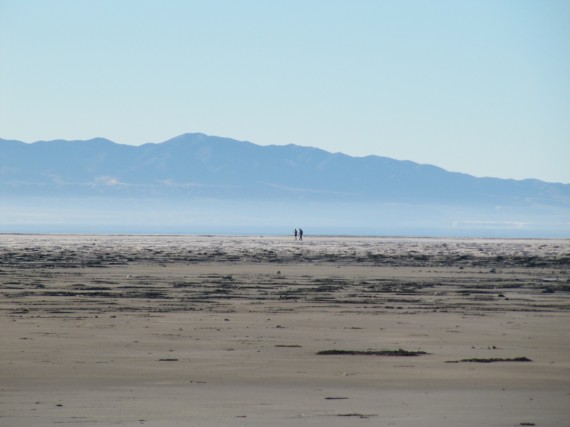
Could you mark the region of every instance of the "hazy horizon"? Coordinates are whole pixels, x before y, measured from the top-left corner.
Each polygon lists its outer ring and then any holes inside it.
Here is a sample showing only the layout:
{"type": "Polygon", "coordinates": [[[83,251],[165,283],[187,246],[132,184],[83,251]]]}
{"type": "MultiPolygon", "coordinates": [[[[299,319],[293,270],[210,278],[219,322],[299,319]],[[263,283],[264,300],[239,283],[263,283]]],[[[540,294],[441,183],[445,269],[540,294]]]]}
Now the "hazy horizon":
{"type": "Polygon", "coordinates": [[[185,134],[164,143],[130,147],[103,140],[79,141],[56,141],[32,144],[5,141],[0,147],[0,196],[3,202],[0,208],[0,232],[126,233],[193,234],[285,234],[296,227],[303,227],[315,234],[495,237],[570,237],[570,185],[552,184],[534,180],[517,181],[475,177],[446,171],[434,166],[373,156],[357,158],[299,146],[264,146],[201,134],[185,134]]]}
{"type": "Polygon", "coordinates": [[[23,202],[9,203],[9,207],[0,208],[1,233],[46,234],[171,234],[264,235],[292,235],[293,229],[302,227],[308,239],[313,235],[375,236],[485,238],[570,238],[570,223],[567,218],[567,210],[552,210],[550,217],[541,210],[518,212],[506,212],[465,209],[456,207],[370,203],[355,204],[327,202],[302,205],[284,202],[245,202],[199,199],[178,202],[142,199],[45,199],[31,198],[23,202]]]}

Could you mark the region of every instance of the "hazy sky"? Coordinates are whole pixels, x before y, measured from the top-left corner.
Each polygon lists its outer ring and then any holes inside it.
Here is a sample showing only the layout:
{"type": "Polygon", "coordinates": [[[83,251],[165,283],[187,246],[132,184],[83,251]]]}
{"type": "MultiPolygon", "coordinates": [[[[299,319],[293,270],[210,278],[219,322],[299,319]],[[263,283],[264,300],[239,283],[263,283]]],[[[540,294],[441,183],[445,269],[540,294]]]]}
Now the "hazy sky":
{"type": "Polygon", "coordinates": [[[254,142],[262,145],[295,143],[359,156],[373,154],[431,164],[479,176],[493,176],[519,179],[528,177],[570,183],[570,0],[413,1],[349,0],[256,1],[78,0],[0,0],[0,138],[28,141],[56,139],[84,139],[100,136],[128,145],[162,141],[186,132],[200,132],[254,142]]]}

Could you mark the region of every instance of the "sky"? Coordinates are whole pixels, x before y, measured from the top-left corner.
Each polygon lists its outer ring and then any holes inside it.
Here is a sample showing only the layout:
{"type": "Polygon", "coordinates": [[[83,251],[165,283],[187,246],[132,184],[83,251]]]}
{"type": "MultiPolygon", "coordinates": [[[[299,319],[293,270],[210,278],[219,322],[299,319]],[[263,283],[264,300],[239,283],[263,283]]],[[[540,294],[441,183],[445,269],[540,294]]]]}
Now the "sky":
{"type": "Polygon", "coordinates": [[[267,145],[298,144],[356,156],[377,155],[430,164],[473,175],[518,179],[535,178],[551,182],[570,183],[570,1],[564,0],[429,0],[293,0],[287,1],[241,0],[179,1],[169,0],[0,0],[0,138],[33,142],[38,140],[107,138],[119,143],[137,145],[149,142],[161,142],[186,132],[199,132],[267,145]]]}

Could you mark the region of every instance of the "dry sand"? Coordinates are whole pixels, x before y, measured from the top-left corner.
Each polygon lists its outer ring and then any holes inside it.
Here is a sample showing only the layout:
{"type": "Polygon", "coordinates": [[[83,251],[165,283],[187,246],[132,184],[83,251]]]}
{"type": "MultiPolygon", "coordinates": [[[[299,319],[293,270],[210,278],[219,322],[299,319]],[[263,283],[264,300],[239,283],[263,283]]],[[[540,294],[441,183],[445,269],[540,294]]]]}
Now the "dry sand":
{"type": "Polygon", "coordinates": [[[492,240],[361,238],[309,238],[301,243],[288,238],[195,236],[32,236],[0,235],[0,426],[7,426],[369,426],[567,426],[570,419],[570,240],[492,240]],[[318,355],[319,350],[369,351],[399,350],[427,352],[418,356],[387,355],[318,355]],[[511,361],[523,357],[531,361],[511,361]]]}

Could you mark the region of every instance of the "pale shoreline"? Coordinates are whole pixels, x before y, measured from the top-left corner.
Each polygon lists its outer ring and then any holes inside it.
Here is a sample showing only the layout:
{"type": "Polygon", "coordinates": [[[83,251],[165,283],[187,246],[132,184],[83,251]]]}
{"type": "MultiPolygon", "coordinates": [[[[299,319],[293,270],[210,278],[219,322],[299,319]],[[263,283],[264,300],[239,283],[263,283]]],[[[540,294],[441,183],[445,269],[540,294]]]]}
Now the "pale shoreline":
{"type": "Polygon", "coordinates": [[[87,426],[344,426],[348,425],[401,426],[561,426],[570,418],[570,241],[562,239],[482,239],[307,236],[305,242],[294,242],[292,237],[197,236],[5,235],[0,235],[0,324],[3,332],[0,344],[0,426],[76,425],[87,426]],[[427,352],[415,357],[316,354],[328,350],[399,350],[427,352]],[[459,362],[470,359],[503,359],[495,363],[459,362]],[[525,356],[530,362],[508,361],[525,356]]]}

